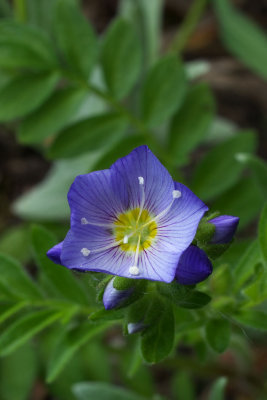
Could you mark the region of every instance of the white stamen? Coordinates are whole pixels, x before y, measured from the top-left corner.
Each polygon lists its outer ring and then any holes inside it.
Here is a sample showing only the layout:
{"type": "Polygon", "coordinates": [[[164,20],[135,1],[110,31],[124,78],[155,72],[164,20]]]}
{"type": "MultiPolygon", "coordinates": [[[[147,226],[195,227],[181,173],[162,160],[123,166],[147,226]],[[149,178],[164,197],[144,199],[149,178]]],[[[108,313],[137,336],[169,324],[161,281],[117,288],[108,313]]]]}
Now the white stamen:
{"type": "Polygon", "coordinates": [[[83,255],[83,256],[87,257],[90,253],[91,251],[87,248],[83,248],[82,247],[81,252],[83,255]]]}
{"type": "Polygon", "coordinates": [[[131,266],[129,269],[129,273],[132,275],[136,276],[139,275],[139,271],[140,272],[138,267],[136,266],[131,266]]]}
{"type": "Polygon", "coordinates": [[[87,219],[84,217],[82,218],[81,219],[81,224],[84,225],[88,224],[89,223],[87,219]]]}
{"type": "Polygon", "coordinates": [[[119,227],[123,228],[126,226],[124,225],[120,225],[116,224],[116,225],[112,223],[108,224],[107,222],[107,224],[103,223],[96,223],[90,222],[84,217],[82,217],[81,220],[81,224],[84,225],[88,224],[94,226],[108,228],[114,229],[112,228],[119,227]]]}
{"type": "Polygon", "coordinates": [[[140,185],[144,185],[144,178],[141,176],[138,177],[139,183],[140,185]]]}
{"type": "Polygon", "coordinates": [[[181,192],[178,190],[173,190],[172,194],[173,198],[174,199],[182,197],[181,196],[181,192]]]}
{"type": "Polygon", "coordinates": [[[126,234],[123,239],[123,243],[126,244],[128,243],[128,237],[126,234]]]}

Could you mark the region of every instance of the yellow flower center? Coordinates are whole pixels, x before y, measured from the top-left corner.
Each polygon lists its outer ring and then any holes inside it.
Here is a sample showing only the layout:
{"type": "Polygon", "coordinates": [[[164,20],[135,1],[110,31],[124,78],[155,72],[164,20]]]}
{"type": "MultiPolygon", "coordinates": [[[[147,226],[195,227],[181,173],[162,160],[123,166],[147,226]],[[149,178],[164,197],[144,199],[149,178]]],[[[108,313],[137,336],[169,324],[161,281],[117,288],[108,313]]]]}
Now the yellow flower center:
{"type": "Polygon", "coordinates": [[[157,232],[157,225],[148,211],[144,209],[141,212],[140,208],[135,208],[119,215],[115,223],[114,233],[116,242],[121,241],[120,247],[123,251],[132,252],[136,252],[139,244],[139,252],[149,248],[152,244],[156,236],[157,232]]]}

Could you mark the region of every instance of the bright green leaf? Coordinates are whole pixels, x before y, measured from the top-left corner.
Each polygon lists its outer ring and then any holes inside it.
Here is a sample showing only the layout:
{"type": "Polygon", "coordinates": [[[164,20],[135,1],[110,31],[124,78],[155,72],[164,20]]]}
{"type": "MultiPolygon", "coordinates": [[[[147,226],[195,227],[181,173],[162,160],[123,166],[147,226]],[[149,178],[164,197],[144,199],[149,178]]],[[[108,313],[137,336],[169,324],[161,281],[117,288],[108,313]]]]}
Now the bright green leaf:
{"type": "Polygon", "coordinates": [[[55,30],[59,46],[67,62],[69,68],[79,75],[88,80],[88,78],[96,60],[97,50],[97,44],[95,35],[92,28],[75,2],[67,0],[60,0],[57,6],[55,22],[55,30]]]}
{"type": "Polygon", "coordinates": [[[22,75],[13,79],[0,89],[0,121],[4,122],[25,116],[40,106],[50,95],[54,89],[59,78],[58,73],[55,72],[51,73],[46,73],[22,75]]]}
{"type": "Polygon", "coordinates": [[[207,322],[206,327],[206,337],[209,344],[215,352],[221,353],[224,352],[227,348],[229,344],[231,331],[230,330],[230,324],[228,320],[224,319],[211,319],[207,322]]]}
{"type": "Polygon", "coordinates": [[[27,299],[31,300],[43,298],[39,289],[31,279],[20,264],[14,259],[10,257],[0,253],[0,283],[10,291],[15,298],[22,299],[27,299]]]}
{"type": "Polygon", "coordinates": [[[105,36],[102,51],[102,65],[106,83],[110,91],[115,98],[120,99],[124,97],[129,93],[136,81],[140,72],[141,62],[141,47],[136,33],[130,23],[121,19],[116,19],[114,23],[109,28],[105,36]]]}
{"type": "Polygon", "coordinates": [[[0,323],[2,323],[15,314],[23,308],[27,306],[27,301],[21,301],[23,302],[18,302],[14,304],[0,304],[0,323]]]}
{"type": "Polygon", "coordinates": [[[49,310],[43,310],[41,311],[34,311],[21,317],[22,318],[18,319],[6,328],[4,332],[0,336],[0,355],[3,356],[8,355],[21,346],[25,343],[35,335],[50,325],[63,315],[60,313],[49,310]]]}
{"type": "Polygon", "coordinates": [[[241,132],[236,136],[227,140],[209,151],[200,162],[194,173],[191,189],[201,198],[206,201],[211,199],[217,196],[234,185],[242,172],[243,166],[235,160],[235,154],[239,152],[251,152],[255,151],[256,145],[256,138],[253,132],[249,131],[241,132]]]}
{"type": "Polygon", "coordinates": [[[256,329],[263,331],[267,331],[267,313],[261,312],[263,311],[253,310],[244,310],[246,311],[241,311],[237,314],[233,315],[233,318],[243,325],[256,329]]]}
{"type": "Polygon", "coordinates": [[[73,157],[92,150],[97,150],[105,148],[112,149],[120,140],[127,126],[127,119],[120,115],[112,113],[92,117],[77,123],[62,131],[56,139],[49,150],[48,155],[53,158],[64,158],[73,157]]]}
{"type": "Polygon", "coordinates": [[[69,330],[64,332],[62,336],[56,345],[54,351],[51,356],[49,363],[47,375],[47,382],[51,382],[55,380],[58,375],[63,369],[77,351],[86,343],[90,340],[97,336],[105,330],[106,330],[110,323],[106,323],[94,325],[87,322],[82,323],[77,326],[69,330]]]}
{"type": "Polygon", "coordinates": [[[55,293],[61,297],[62,296],[70,301],[85,304],[87,304],[87,298],[81,285],[79,285],[72,272],[63,266],[54,264],[46,255],[47,251],[54,246],[57,242],[53,234],[41,226],[34,225],[31,232],[31,236],[34,255],[35,260],[41,271],[41,274],[46,281],[48,286],[53,289],[55,293]]]}
{"type": "Polygon", "coordinates": [[[224,398],[225,389],[227,382],[227,378],[223,377],[221,377],[216,380],[212,386],[211,389],[208,399],[209,400],[224,400],[225,396],[224,398]]]}
{"type": "Polygon", "coordinates": [[[86,90],[80,89],[67,88],[58,91],[53,94],[52,97],[35,112],[23,121],[20,127],[18,137],[22,143],[38,143],[49,137],[56,135],[61,129],[69,125],[75,115],[81,106],[87,94],[86,90]]]}
{"type": "Polygon", "coordinates": [[[186,90],[186,81],[185,72],[182,63],[178,60],[176,56],[169,55],[160,59],[154,67],[149,71],[144,83],[144,86],[142,91],[141,106],[141,111],[143,119],[149,127],[156,127],[172,116],[181,104],[184,98],[186,90]]]}
{"type": "Polygon", "coordinates": [[[267,72],[265,67],[267,63],[267,36],[259,27],[232,7],[231,3],[227,0],[213,0],[217,17],[219,21],[221,37],[226,47],[247,66],[264,78],[267,79],[267,72]]]}
{"type": "Polygon", "coordinates": [[[186,161],[188,154],[200,144],[205,138],[209,132],[209,130],[214,114],[215,109],[214,99],[210,90],[207,85],[201,83],[192,87],[188,93],[182,106],[175,115],[171,123],[170,132],[170,151],[175,164],[179,165],[186,161]]]}
{"type": "Polygon", "coordinates": [[[145,400],[144,398],[129,391],[120,387],[116,387],[116,386],[101,382],[102,383],[92,382],[86,383],[78,383],[74,385],[73,390],[77,400],[87,400],[91,399],[104,400],[145,400]]]}

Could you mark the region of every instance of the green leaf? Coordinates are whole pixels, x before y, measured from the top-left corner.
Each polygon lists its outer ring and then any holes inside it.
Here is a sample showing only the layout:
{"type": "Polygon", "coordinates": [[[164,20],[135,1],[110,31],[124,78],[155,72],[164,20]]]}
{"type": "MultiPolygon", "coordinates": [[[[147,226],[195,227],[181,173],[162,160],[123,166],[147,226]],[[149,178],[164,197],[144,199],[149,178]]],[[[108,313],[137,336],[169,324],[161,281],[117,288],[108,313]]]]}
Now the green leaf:
{"type": "Polygon", "coordinates": [[[188,371],[180,371],[176,373],[172,379],[172,390],[174,398],[180,400],[184,399],[189,400],[196,400],[195,387],[193,380],[188,371]]]}
{"type": "Polygon", "coordinates": [[[244,310],[246,311],[242,311],[237,314],[233,315],[233,318],[243,325],[256,329],[263,331],[267,331],[267,313],[261,312],[263,311],[253,310],[244,310]]]}
{"type": "Polygon", "coordinates": [[[251,154],[242,153],[238,153],[236,156],[237,161],[246,166],[250,168],[253,177],[257,183],[264,197],[267,198],[267,163],[263,160],[256,156],[251,154]]]}
{"type": "Polygon", "coordinates": [[[266,264],[267,264],[267,203],[265,203],[260,219],[259,224],[259,233],[258,231],[259,242],[262,254],[266,264]]]}
{"type": "Polygon", "coordinates": [[[74,385],[73,390],[77,400],[86,400],[90,399],[105,400],[145,400],[144,398],[131,392],[120,387],[116,387],[116,386],[101,382],[102,383],[90,382],[87,383],[78,383],[74,385]]]}
{"type": "Polygon", "coordinates": [[[17,259],[19,262],[23,263],[29,261],[30,257],[30,244],[28,232],[28,227],[21,224],[22,225],[13,226],[8,229],[1,235],[0,240],[0,252],[10,256],[17,259]]]}
{"type": "Polygon", "coordinates": [[[141,62],[141,47],[136,32],[130,23],[121,19],[116,19],[114,23],[109,28],[104,39],[102,51],[102,65],[106,83],[109,90],[116,99],[121,99],[128,94],[137,80],[140,72],[141,62]]]}
{"type": "Polygon", "coordinates": [[[0,323],[2,323],[15,314],[23,308],[27,306],[27,301],[21,301],[23,302],[18,302],[15,304],[0,304],[0,323]]]}
{"type": "Polygon", "coordinates": [[[106,114],[92,117],[77,123],[62,131],[52,145],[48,153],[49,157],[56,158],[64,158],[73,157],[92,150],[97,150],[105,148],[112,149],[120,140],[127,126],[127,119],[123,116],[113,113],[106,114]]]}
{"type": "Polygon", "coordinates": [[[49,310],[34,311],[23,316],[19,319],[14,322],[6,328],[4,332],[0,336],[0,355],[5,356],[11,353],[25,343],[35,335],[50,325],[62,316],[62,313],[52,311],[49,310]]]}
{"type": "Polygon", "coordinates": [[[161,294],[167,297],[174,303],[180,307],[192,309],[196,308],[200,308],[206,305],[210,302],[211,298],[206,294],[192,289],[184,285],[181,285],[176,282],[169,284],[160,284],[159,289],[161,294]]]}
{"type": "Polygon", "coordinates": [[[47,251],[54,246],[57,242],[53,234],[41,226],[33,225],[31,232],[31,236],[35,261],[39,267],[42,275],[47,282],[47,285],[58,295],[72,301],[83,304],[87,304],[87,297],[83,290],[82,286],[76,280],[72,272],[63,266],[54,264],[46,255],[47,251]]]}
{"type": "Polygon", "coordinates": [[[55,69],[58,65],[57,59],[51,42],[47,35],[41,30],[35,27],[24,24],[20,24],[14,21],[6,21],[0,21],[0,66],[3,68],[26,68],[32,70],[42,70],[55,69]]]}
{"type": "Polygon", "coordinates": [[[69,188],[75,177],[79,174],[87,173],[100,157],[101,153],[91,153],[69,161],[60,161],[53,166],[44,180],[30,191],[18,199],[13,205],[14,212],[21,217],[26,219],[43,221],[47,220],[58,221],[69,217],[69,208],[67,200],[67,195],[69,188]]]}
{"type": "Polygon", "coordinates": [[[228,49],[246,65],[262,77],[266,79],[267,77],[267,72],[265,66],[267,62],[267,36],[259,27],[232,7],[230,2],[226,0],[215,0],[213,1],[215,8],[216,14],[219,21],[221,35],[223,42],[228,49]]]}
{"type": "Polygon", "coordinates": [[[169,55],[160,59],[154,67],[149,71],[144,84],[141,101],[141,109],[142,117],[149,127],[155,127],[162,123],[173,115],[178,108],[181,105],[185,95],[186,89],[186,81],[185,72],[182,63],[178,60],[176,56],[169,55]]]}
{"type": "Polygon", "coordinates": [[[225,396],[224,398],[225,389],[227,382],[227,378],[223,377],[217,379],[213,385],[212,385],[209,397],[208,396],[208,400],[224,400],[225,396]]]}
{"type": "Polygon", "coordinates": [[[55,380],[58,375],[63,369],[77,351],[86,343],[107,329],[110,323],[104,323],[95,325],[85,322],[75,327],[68,330],[63,333],[55,347],[54,351],[51,356],[48,367],[47,376],[47,382],[50,383],[55,380]]]}
{"type": "Polygon", "coordinates": [[[58,73],[55,72],[51,73],[46,73],[23,75],[15,78],[0,89],[0,121],[5,122],[13,120],[13,119],[22,117],[28,114],[40,106],[50,95],[54,89],[59,78],[58,73]]]}
{"type": "Polygon", "coordinates": [[[205,201],[209,200],[217,196],[234,185],[238,179],[242,171],[243,167],[235,160],[235,154],[241,151],[248,152],[254,152],[256,145],[256,138],[253,132],[249,131],[239,132],[238,135],[225,141],[222,144],[218,145],[208,152],[200,162],[194,174],[192,184],[192,190],[201,198],[205,201]]]}
{"type": "Polygon", "coordinates": [[[240,180],[235,186],[228,190],[216,200],[213,204],[213,208],[219,210],[223,214],[236,216],[240,217],[239,228],[240,230],[246,226],[257,217],[261,210],[264,203],[264,199],[259,189],[257,184],[253,178],[249,177],[245,177],[240,180]]]}
{"type": "Polygon", "coordinates": [[[22,266],[14,259],[10,257],[0,253],[0,283],[10,291],[15,298],[21,299],[25,299],[34,300],[42,298],[42,295],[39,289],[27,274],[24,270],[22,266]]]}
{"type": "MultiPolygon", "coordinates": [[[[150,307],[156,307],[158,315],[150,323],[142,335],[141,344],[141,348],[142,354],[145,360],[150,363],[156,363],[168,356],[171,351],[173,347],[174,341],[174,316],[172,307],[169,302],[157,299],[150,307]]],[[[147,318],[150,318],[149,314],[147,318]]]]}
{"type": "Polygon", "coordinates": [[[55,22],[55,30],[60,49],[61,49],[69,68],[79,75],[88,80],[88,78],[96,60],[97,50],[97,44],[95,35],[92,28],[77,5],[73,1],[59,0],[57,8],[55,22]]]}
{"type": "Polygon", "coordinates": [[[206,327],[206,337],[209,344],[213,350],[219,353],[223,353],[227,348],[229,344],[231,331],[230,330],[230,323],[225,319],[211,319],[207,322],[206,327]]]}
{"type": "Polygon", "coordinates": [[[215,108],[214,98],[213,97],[210,89],[206,84],[200,83],[202,84],[194,85],[188,93],[182,106],[175,115],[171,123],[170,132],[170,143],[169,148],[175,164],[179,165],[187,161],[188,154],[198,146],[208,134],[214,116],[215,108]]]}
{"type": "Polygon", "coordinates": [[[30,398],[30,394],[34,384],[38,371],[38,367],[37,354],[35,350],[32,346],[26,344],[9,356],[1,359],[0,364],[0,398],[4,400],[26,400],[30,398]]]}
{"type": "Polygon", "coordinates": [[[205,306],[211,301],[211,297],[208,295],[202,292],[194,290],[190,291],[189,291],[187,295],[184,299],[179,302],[179,306],[185,308],[192,309],[196,309],[201,308],[205,306]]]}
{"type": "Polygon", "coordinates": [[[262,258],[261,251],[258,240],[254,240],[241,257],[239,261],[233,270],[233,288],[236,293],[251,277],[254,273],[254,269],[255,265],[259,263],[262,258]]]}
{"type": "Polygon", "coordinates": [[[31,143],[38,143],[43,141],[43,140],[56,134],[63,128],[70,124],[72,122],[73,118],[81,106],[87,95],[86,90],[82,89],[65,88],[55,92],[49,100],[44,104],[34,113],[24,120],[20,126],[19,130],[18,137],[21,142],[26,144],[31,143]]]}

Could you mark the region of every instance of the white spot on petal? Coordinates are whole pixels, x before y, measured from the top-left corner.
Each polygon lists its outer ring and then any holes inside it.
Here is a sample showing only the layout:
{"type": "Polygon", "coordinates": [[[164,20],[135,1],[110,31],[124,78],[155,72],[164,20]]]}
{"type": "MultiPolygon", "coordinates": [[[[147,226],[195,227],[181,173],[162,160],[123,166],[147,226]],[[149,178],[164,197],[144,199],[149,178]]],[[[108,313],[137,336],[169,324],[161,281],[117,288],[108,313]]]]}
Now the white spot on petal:
{"type": "Polygon", "coordinates": [[[135,275],[135,276],[139,275],[140,270],[139,269],[137,266],[132,266],[129,268],[129,272],[131,275],[135,275]]]}
{"type": "Polygon", "coordinates": [[[84,217],[82,218],[81,219],[81,224],[83,225],[88,224],[88,220],[84,217]]]}
{"type": "Polygon", "coordinates": [[[181,196],[181,192],[178,190],[173,190],[172,195],[174,199],[182,197],[181,196]]]}
{"type": "Polygon", "coordinates": [[[144,178],[141,176],[138,177],[139,183],[140,185],[144,185],[144,178]]]}
{"type": "Polygon", "coordinates": [[[87,248],[83,248],[82,247],[81,252],[83,255],[84,256],[88,256],[90,254],[90,250],[87,248]]]}

